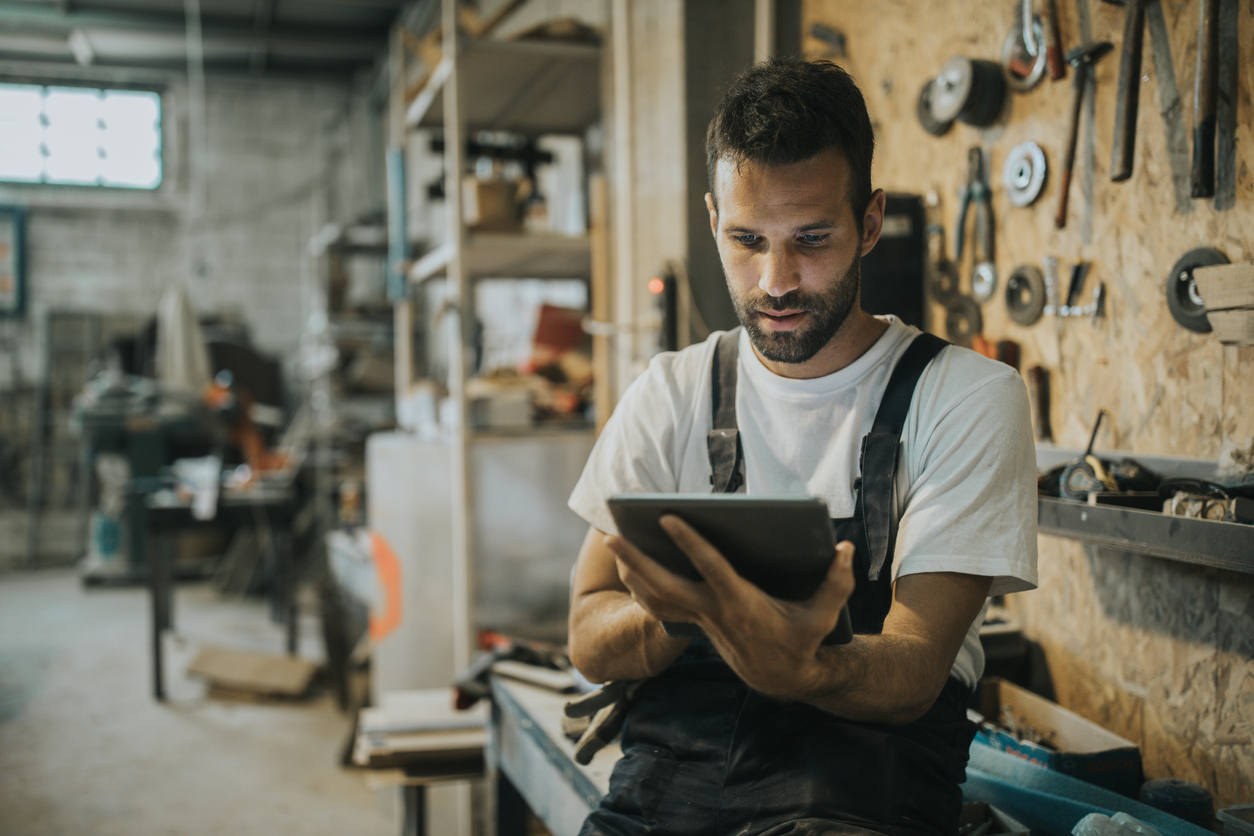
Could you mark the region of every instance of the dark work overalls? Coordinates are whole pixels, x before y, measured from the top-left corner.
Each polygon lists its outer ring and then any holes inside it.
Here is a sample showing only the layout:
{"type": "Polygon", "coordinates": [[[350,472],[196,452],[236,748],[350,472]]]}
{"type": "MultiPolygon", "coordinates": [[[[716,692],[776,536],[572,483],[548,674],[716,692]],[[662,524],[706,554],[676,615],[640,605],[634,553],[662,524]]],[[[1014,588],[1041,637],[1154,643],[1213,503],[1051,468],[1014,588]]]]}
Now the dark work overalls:
{"type": "MultiPolygon", "coordinates": [[[[919,720],[900,726],[847,721],[805,704],[774,700],[749,689],[717,655],[708,639],[694,639],[677,662],[638,689],[621,737],[624,755],[611,776],[609,794],[585,822],[581,836],[641,834],[696,836],[881,833],[890,836],[955,833],[968,750],[976,727],[966,719],[967,687],[952,677],[931,709],[919,720]]],[[[849,603],[855,633],[879,634],[891,603],[891,556],[896,529],[892,494],[900,436],[917,381],[924,368],[947,343],[926,333],[916,338],[894,369],[870,433],[863,438],[854,517],[832,520],[837,539],[855,543],[855,589],[849,603]]],[[[709,444],[715,492],[735,492],[739,487],[742,456],[736,430],[735,406],[737,329],[721,337],[713,364],[714,420],[709,444]]]]}

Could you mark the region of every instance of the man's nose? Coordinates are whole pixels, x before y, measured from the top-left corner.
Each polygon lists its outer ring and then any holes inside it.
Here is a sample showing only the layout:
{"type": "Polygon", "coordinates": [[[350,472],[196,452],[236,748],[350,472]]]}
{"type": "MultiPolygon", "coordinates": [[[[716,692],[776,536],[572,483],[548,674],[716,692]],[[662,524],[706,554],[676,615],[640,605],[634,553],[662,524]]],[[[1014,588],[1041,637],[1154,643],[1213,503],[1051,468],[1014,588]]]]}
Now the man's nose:
{"type": "Polygon", "coordinates": [[[772,246],[763,254],[759,288],[772,297],[780,297],[800,286],[800,278],[795,259],[789,248],[785,246],[772,246]]]}

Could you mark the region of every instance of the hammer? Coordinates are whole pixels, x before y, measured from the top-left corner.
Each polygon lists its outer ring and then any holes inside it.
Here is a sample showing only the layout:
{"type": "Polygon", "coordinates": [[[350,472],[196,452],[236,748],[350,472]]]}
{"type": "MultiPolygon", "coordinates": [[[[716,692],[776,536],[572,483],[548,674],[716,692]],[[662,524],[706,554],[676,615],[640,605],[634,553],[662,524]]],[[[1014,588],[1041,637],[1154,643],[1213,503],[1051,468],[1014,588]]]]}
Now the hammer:
{"type": "Polygon", "coordinates": [[[1094,63],[1112,49],[1113,45],[1108,40],[1075,47],[1066,53],[1066,61],[1074,68],[1073,79],[1073,97],[1067,148],[1061,177],[1059,207],[1055,221],[1057,229],[1065,228],[1066,222],[1069,187],[1074,164],[1080,115],[1084,91],[1091,67],[1094,63]]]}
{"type": "Polygon", "coordinates": [[[1133,164],[1137,120],[1144,25],[1145,0],[1103,0],[1111,4],[1125,6],[1125,21],[1119,75],[1112,150],[1111,177],[1112,182],[1122,182],[1131,176],[1133,164]]]}
{"type": "Polygon", "coordinates": [[[1195,198],[1208,198],[1214,196],[1216,124],[1218,34],[1218,0],[1201,0],[1198,42],[1197,69],[1195,84],[1195,120],[1191,190],[1191,196],[1195,198]]]}

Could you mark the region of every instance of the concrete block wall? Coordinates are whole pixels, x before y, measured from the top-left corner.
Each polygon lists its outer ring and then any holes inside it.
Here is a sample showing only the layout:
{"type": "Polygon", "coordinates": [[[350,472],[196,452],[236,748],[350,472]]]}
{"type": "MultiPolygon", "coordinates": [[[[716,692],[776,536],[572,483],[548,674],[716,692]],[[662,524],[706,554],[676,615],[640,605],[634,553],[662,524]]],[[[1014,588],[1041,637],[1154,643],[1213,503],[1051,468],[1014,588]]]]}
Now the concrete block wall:
{"type": "Polygon", "coordinates": [[[375,132],[362,125],[374,116],[364,88],[346,81],[303,81],[209,77],[205,85],[204,210],[192,212],[189,199],[195,160],[188,147],[188,88],[184,79],[171,78],[162,89],[166,179],[155,193],[0,184],[0,202],[28,206],[28,313],[19,327],[20,364],[28,383],[38,378],[42,314],[50,308],[73,308],[146,317],[155,314],[160,295],[171,282],[187,281],[197,310],[237,315],[250,326],[255,344],[265,352],[289,359],[298,347],[320,268],[306,259],[307,243],[315,228],[328,220],[350,220],[382,205],[382,183],[371,183],[371,155],[382,154],[368,142],[375,132]]]}

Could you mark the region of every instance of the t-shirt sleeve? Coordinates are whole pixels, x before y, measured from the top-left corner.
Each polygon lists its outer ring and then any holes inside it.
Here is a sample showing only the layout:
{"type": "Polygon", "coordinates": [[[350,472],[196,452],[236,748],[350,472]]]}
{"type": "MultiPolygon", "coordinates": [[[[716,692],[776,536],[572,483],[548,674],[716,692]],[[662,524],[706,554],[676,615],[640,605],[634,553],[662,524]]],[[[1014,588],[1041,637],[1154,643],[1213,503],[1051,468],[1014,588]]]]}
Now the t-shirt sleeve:
{"type": "Polygon", "coordinates": [[[926,572],[957,572],[993,577],[990,596],[1035,588],[1037,581],[1037,500],[1035,454],[1026,389],[1020,377],[1004,366],[997,372],[942,403],[937,395],[944,386],[937,386],[921,406],[914,449],[904,464],[909,487],[904,498],[895,553],[896,576],[926,572]]]}
{"type": "Polygon", "coordinates": [[[676,492],[678,481],[674,463],[679,461],[678,445],[684,436],[686,424],[693,419],[681,407],[685,395],[675,376],[676,355],[659,355],[627,389],[601,433],[568,502],[569,507],[592,526],[607,533],[618,533],[605,501],[615,493],[643,493],[676,492]]]}

